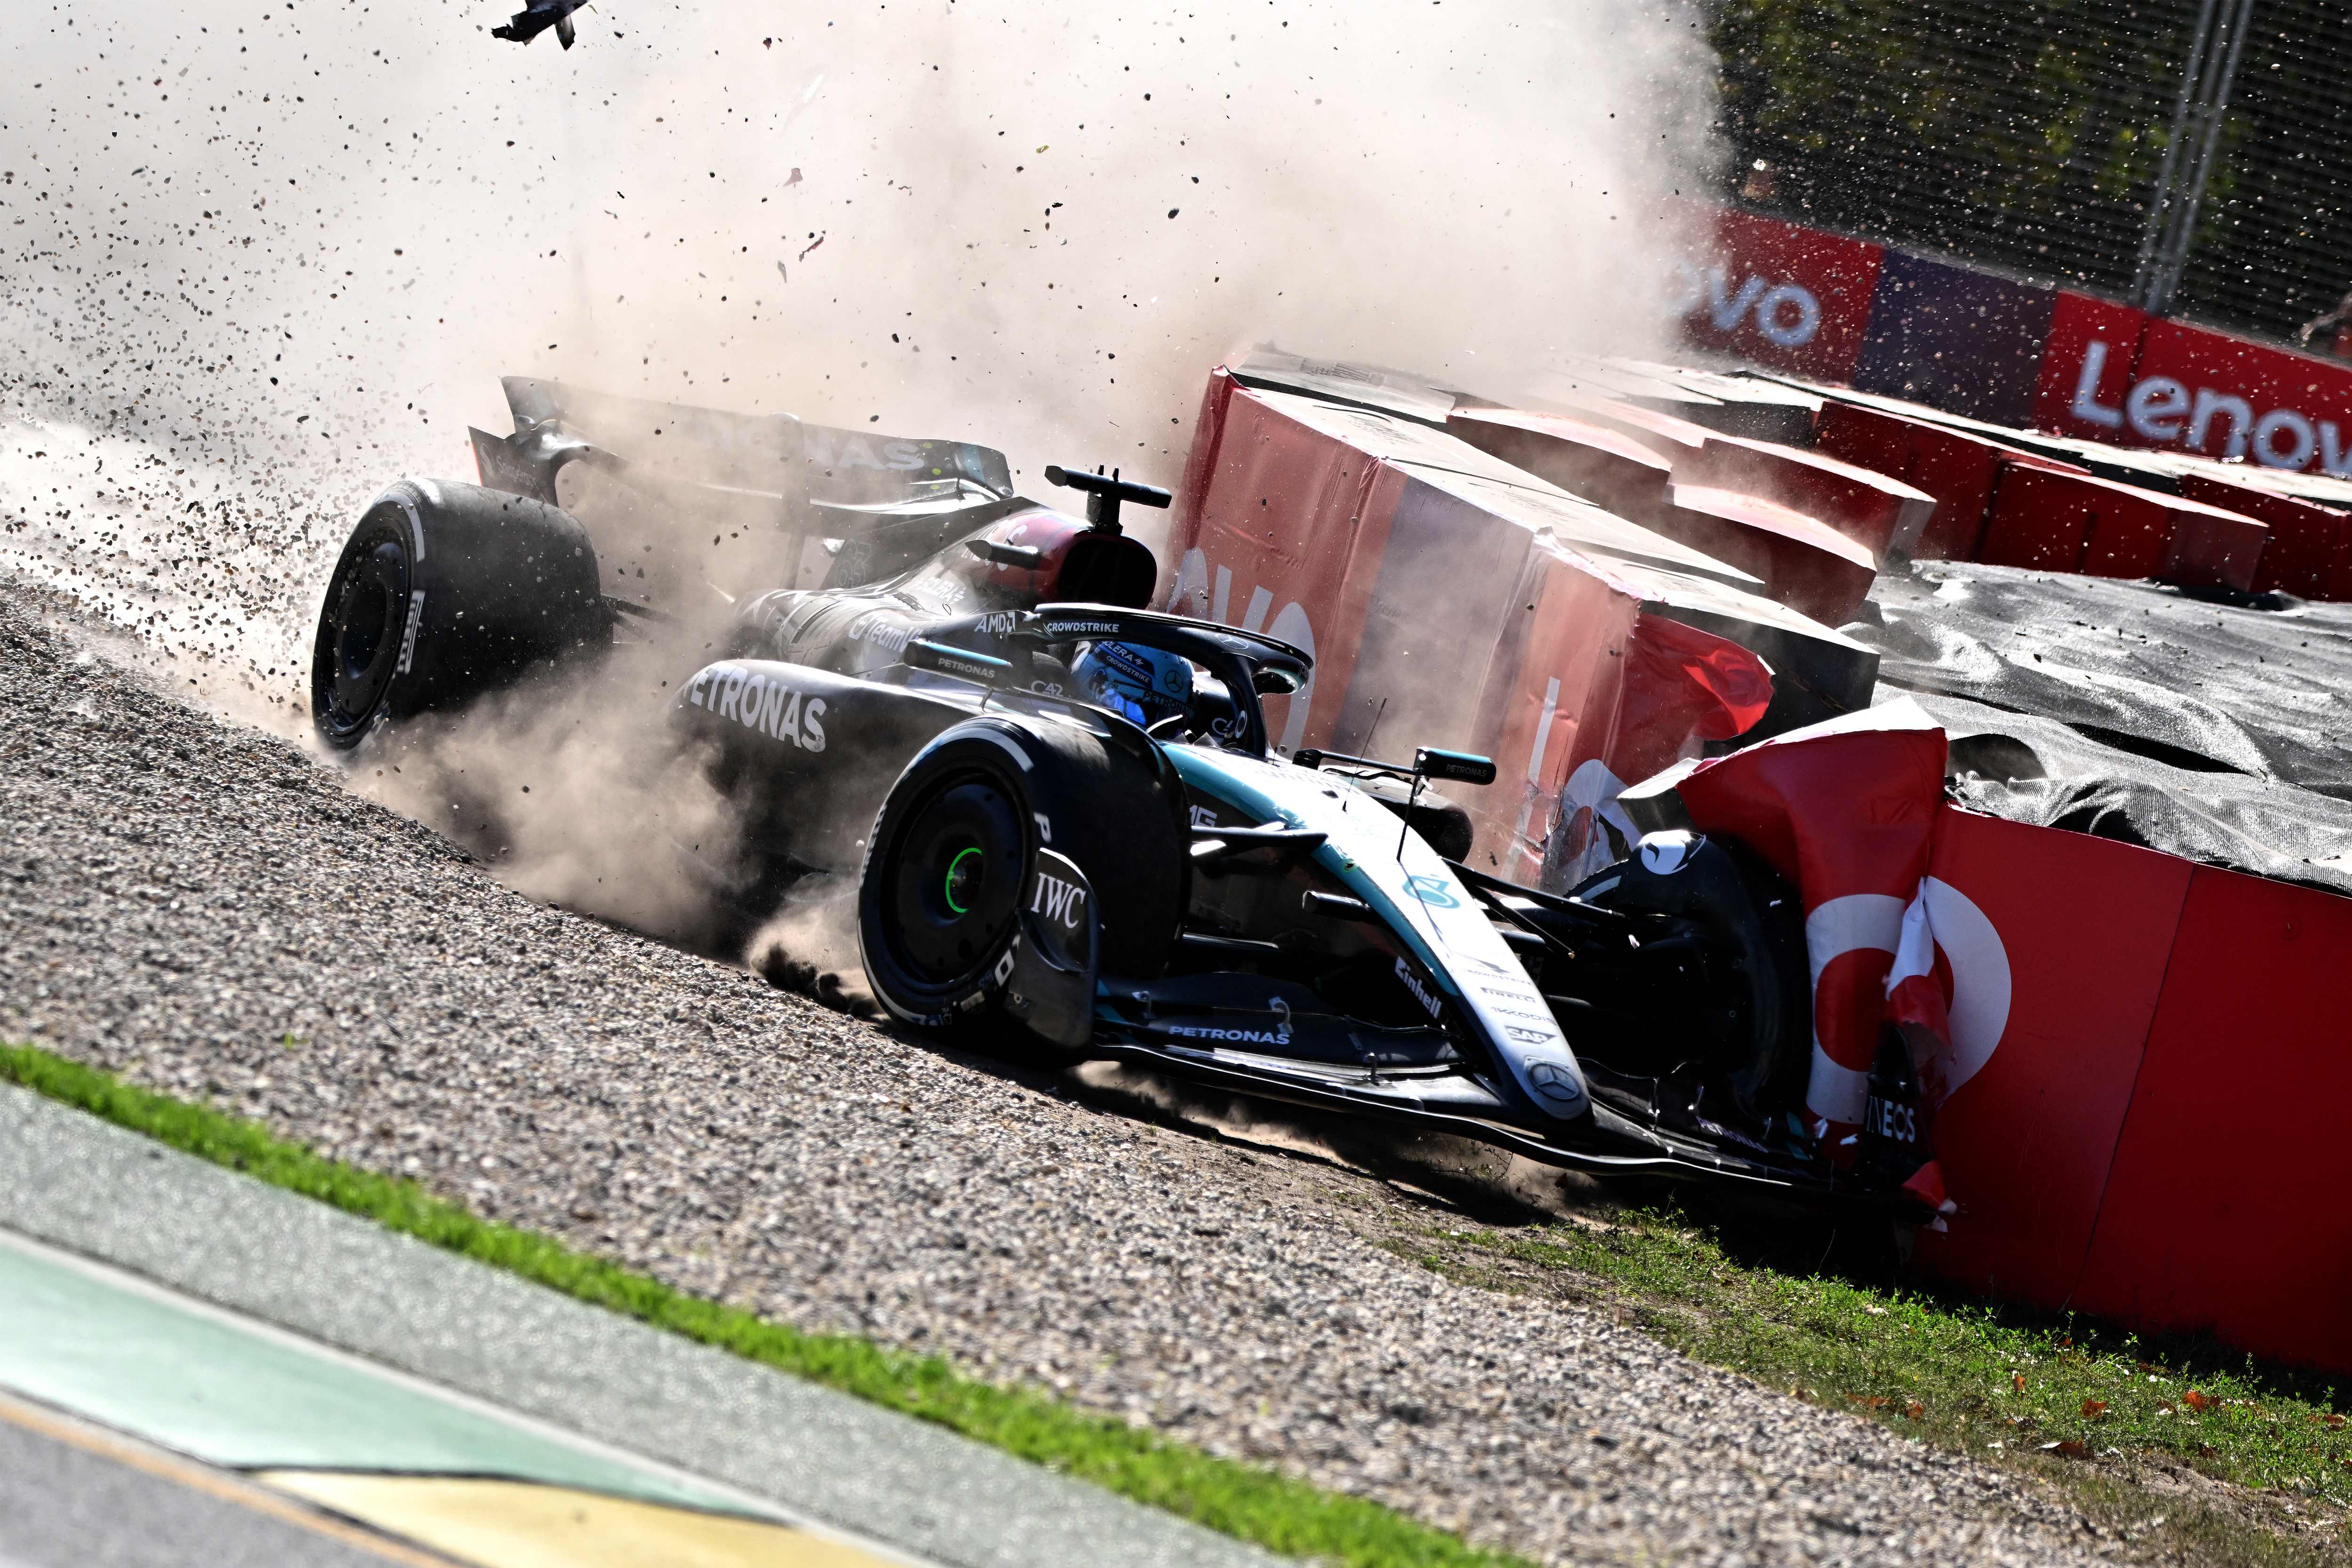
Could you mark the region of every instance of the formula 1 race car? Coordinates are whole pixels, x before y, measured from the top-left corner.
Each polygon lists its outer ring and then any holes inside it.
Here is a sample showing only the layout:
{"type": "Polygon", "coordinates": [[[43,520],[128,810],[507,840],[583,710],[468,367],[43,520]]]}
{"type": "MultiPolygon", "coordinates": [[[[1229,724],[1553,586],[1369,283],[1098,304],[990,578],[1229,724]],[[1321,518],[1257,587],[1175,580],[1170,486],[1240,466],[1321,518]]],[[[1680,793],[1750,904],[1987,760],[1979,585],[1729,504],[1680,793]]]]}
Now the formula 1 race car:
{"type": "MultiPolygon", "coordinates": [[[[1832,1178],[1793,1118],[1809,1062],[1811,979],[1797,901],[1782,880],[1738,843],[1666,833],[1563,898],[1505,883],[1453,860],[1467,839],[1459,810],[1430,786],[1492,783],[1486,759],[1424,747],[1402,762],[1273,750],[1259,698],[1301,688],[1308,656],[1261,633],[1150,611],[1160,568],[1119,521],[1122,503],[1167,507],[1169,493],[1107,474],[1047,468],[1047,479],[1088,495],[1084,521],[1020,497],[994,451],[618,400],[513,380],[514,437],[474,434],[484,485],[403,481],[367,508],[332,573],[315,646],[312,709],[325,744],[350,752],[383,729],[631,638],[676,647],[667,718],[741,818],[741,861],[713,897],[772,901],[813,877],[855,881],[857,943],[873,993],[896,1019],[1070,1060],[1112,1058],[1245,1093],[1440,1128],[1561,1165],[1731,1178],[1816,1194],[1890,1193],[1920,1156],[1874,1130],[1856,1165],[1832,1178]]],[[[1918,1093],[1891,1051],[1871,1093],[1899,1108],[1918,1093]]]]}

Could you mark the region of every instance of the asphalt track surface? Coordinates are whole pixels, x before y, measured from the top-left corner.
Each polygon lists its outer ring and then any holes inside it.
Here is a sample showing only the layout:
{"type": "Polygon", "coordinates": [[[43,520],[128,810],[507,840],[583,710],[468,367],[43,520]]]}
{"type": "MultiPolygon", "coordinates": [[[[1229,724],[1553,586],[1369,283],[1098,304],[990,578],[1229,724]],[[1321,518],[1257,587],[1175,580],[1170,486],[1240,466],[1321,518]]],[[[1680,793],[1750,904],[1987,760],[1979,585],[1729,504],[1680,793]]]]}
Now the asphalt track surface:
{"type": "Polygon", "coordinates": [[[2090,1560],[2087,1525],[2018,1480],[1689,1362],[1590,1312],[1451,1285],[1380,1248],[1376,1236],[1409,1197],[1341,1167],[1187,1136],[1108,1110],[1070,1089],[831,1014],[730,967],[530,902],[423,827],[357,798],[293,745],[193,711],[44,624],[19,600],[0,603],[0,1036],[30,1039],[180,1096],[204,1095],[347,1162],[412,1175],[483,1211],[782,1321],[944,1354],[981,1376],[1031,1384],[1203,1447],[1384,1500],[1441,1526],[1549,1562],[2058,1563],[2090,1560]]]}
{"type": "MultiPolygon", "coordinates": [[[[669,1513],[691,1510],[792,1526],[798,1540],[767,1542],[754,1557],[781,1568],[882,1568],[881,1560],[940,1568],[1091,1568],[1108,1555],[1138,1568],[1266,1568],[1268,1559],[1232,1542],[922,1423],[658,1331],[154,1143],[12,1086],[0,1086],[0,1300],[21,1303],[16,1333],[0,1338],[0,1385],[205,1459],[258,1472],[308,1497],[338,1492],[334,1477],[372,1477],[379,1505],[341,1508],[391,1527],[420,1509],[415,1488],[433,1478],[483,1478],[565,1489],[566,1496],[669,1513]]],[[[630,1561],[609,1549],[581,1552],[577,1568],[630,1561]]],[[[513,1526],[511,1509],[487,1522],[513,1526]]]]}
{"type": "Polygon", "coordinates": [[[317,1513],[238,1477],[17,1402],[0,1399],[0,1568],[278,1568],[297,1563],[322,1568],[433,1568],[446,1560],[395,1543],[369,1540],[365,1532],[317,1513]]]}

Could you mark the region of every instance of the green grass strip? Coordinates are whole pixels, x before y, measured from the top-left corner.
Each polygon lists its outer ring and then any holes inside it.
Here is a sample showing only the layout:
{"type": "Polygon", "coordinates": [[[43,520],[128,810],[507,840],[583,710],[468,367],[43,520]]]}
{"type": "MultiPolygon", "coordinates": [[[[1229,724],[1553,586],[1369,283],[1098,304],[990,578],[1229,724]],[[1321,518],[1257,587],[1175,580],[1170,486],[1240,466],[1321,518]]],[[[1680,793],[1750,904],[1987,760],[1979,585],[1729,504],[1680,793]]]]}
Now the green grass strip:
{"type": "Polygon", "coordinates": [[[2152,1342],[2089,1321],[2030,1316],[1973,1302],[1741,1265],[1710,1234],[1672,1213],[1622,1213],[1606,1231],[1559,1225],[1537,1232],[1425,1227],[1420,1243],[1397,1248],[1430,1268],[1468,1282],[1521,1288],[1540,1278],[1613,1285],[1650,1333],[1686,1354],[1940,1445],[1988,1458],[2019,1452],[2098,1455],[2111,1449],[2170,1456],[2220,1479],[2257,1489],[2284,1489],[2352,1508],[2352,1424],[2330,1379],[2263,1367],[2252,1357],[2209,1342],[2152,1342]]]}
{"type": "Polygon", "coordinates": [[[1108,1417],[1083,1413],[1031,1388],[1002,1387],[959,1373],[943,1360],[890,1350],[856,1336],[808,1333],[688,1294],[532,1231],[484,1219],[413,1183],[332,1161],[243,1119],[127,1084],[107,1072],[31,1047],[0,1044],[0,1077],[156,1141],[648,1324],[904,1413],[1283,1555],[1370,1568],[1524,1568],[1521,1559],[1482,1550],[1373,1502],[1325,1491],[1265,1469],[1223,1459],[1108,1417]]]}
{"type": "Polygon", "coordinates": [[[2161,1561],[2192,1561],[2211,1568],[2338,1568],[2347,1562],[2347,1531],[2314,1522],[2310,1508],[2352,1509],[2352,1415],[2330,1378],[2270,1366],[2209,1340],[2147,1341],[2110,1325],[1811,1273],[1802,1260],[1778,1268],[1735,1258],[1709,1227],[1671,1209],[1617,1212],[1607,1224],[1508,1227],[1421,1222],[1402,1227],[1383,1245],[1444,1277],[1475,1288],[1534,1294],[1616,1311],[1672,1349],[1821,1405],[1875,1422],[1902,1436],[2053,1483],[2072,1503],[2161,1561]],[[2233,1498],[2197,1493],[2163,1479],[2177,1465],[2248,1489],[2233,1498]]]}

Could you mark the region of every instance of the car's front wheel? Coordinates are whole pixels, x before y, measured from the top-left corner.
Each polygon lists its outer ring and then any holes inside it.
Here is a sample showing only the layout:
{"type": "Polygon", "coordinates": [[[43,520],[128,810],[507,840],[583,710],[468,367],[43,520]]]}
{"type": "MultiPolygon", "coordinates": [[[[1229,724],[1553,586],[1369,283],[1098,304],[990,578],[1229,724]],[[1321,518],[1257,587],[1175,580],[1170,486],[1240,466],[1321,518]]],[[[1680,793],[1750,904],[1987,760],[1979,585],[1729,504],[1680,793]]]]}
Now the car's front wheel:
{"type": "Polygon", "coordinates": [[[1066,1051],[1084,1042],[1096,972],[1143,978],[1161,972],[1174,945],[1189,885],[1189,822],[1174,772],[1154,747],[1128,750],[1073,725],[1034,726],[991,716],[956,725],[915,756],[891,788],[869,836],[859,892],[860,949],[874,994],[895,1017],[927,1027],[970,1024],[1003,1017],[1007,1039],[1043,1038],[1066,1051]]]}
{"type": "Polygon", "coordinates": [[[940,1024],[983,991],[1016,935],[1020,894],[1029,877],[1034,853],[1026,790],[1004,754],[993,745],[962,743],[929,756],[912,787],[894,792],[877,823],[863,901],[872,910],[866,955],[868,974],[893,1012],[912,1021],[940,1024]]]}

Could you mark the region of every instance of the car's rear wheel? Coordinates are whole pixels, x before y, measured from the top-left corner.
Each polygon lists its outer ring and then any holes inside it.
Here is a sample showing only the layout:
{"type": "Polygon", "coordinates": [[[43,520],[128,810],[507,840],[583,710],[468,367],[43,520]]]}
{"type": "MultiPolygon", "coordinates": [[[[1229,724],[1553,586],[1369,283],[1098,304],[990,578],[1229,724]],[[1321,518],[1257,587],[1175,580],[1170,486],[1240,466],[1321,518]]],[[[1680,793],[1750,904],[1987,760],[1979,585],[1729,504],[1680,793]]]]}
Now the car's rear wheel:
{"type": "Polygon", "coordinates": [[[451,709],[599,639],[610,626],[600,592],[594,550],[578,523],[559,509],[525,498],[460,484],[404,482],[384,492],[363,513],[338,560],[324,597],[314,647],[311,687],[314,723],[330,748],[350,751],[386,721],[433,709],[451,709]]]}
{"type": "Polygon", "coordinates": [[[331,662],[320,722],[341,734],[358,731],[383,708],[393,679],[400,644],[411,608],[407,552],[380,525],[355,537],[326,610],[326,652],[331,662]]]}

